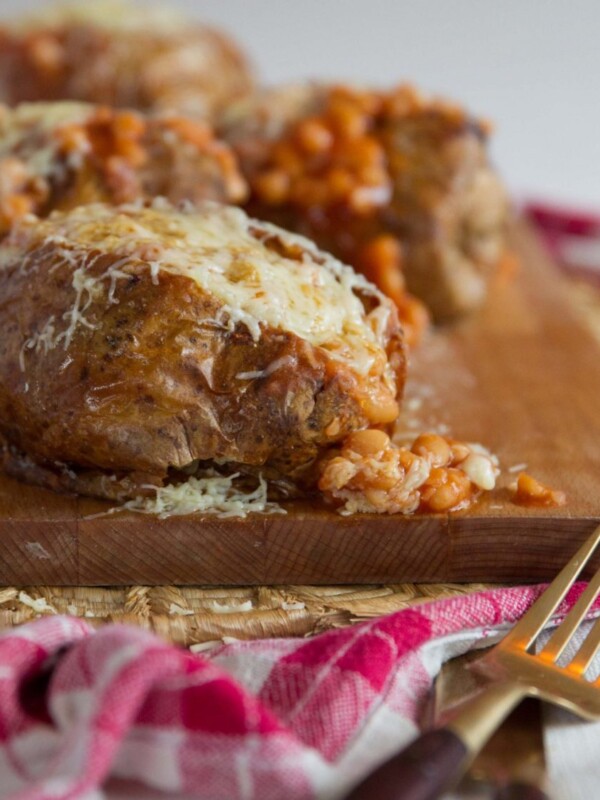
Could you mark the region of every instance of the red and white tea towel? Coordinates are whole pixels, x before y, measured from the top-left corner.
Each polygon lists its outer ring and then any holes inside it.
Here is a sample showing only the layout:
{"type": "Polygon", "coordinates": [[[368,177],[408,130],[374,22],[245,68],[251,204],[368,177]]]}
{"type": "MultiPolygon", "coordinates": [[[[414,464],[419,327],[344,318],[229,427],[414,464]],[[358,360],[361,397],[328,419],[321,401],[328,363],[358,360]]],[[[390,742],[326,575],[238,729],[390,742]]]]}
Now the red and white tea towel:
{"type": "Polygon", "coordinates": [[[559,206],[541,201],[531,201],[524,204],[523,209],[524,215],[536,228],[554,260],[565,268],[566,272],[600,283],[600,214],[559,206]]]}
{"type": "MultiPolygon", "coordinates": [[[[418,606],[353,627],[331,631],[311,639],[285,639],[232,643],[210,652],[208,657],[177,648],[138,628],[108,625],[94,632],[84,621],[68,617],[48,617],[6,632],[0,638],[0,799],[22,800],[204,798],[208,800],[301,800],[339,797],[372,768],[416,734],[415,720],[443,661],[475,647],[489,645],[518,619],[540,592],[539,586],[489,591],[418,606]]],[[[563,615],[582,590],[577,585],[559,611],[563,615]]]]}

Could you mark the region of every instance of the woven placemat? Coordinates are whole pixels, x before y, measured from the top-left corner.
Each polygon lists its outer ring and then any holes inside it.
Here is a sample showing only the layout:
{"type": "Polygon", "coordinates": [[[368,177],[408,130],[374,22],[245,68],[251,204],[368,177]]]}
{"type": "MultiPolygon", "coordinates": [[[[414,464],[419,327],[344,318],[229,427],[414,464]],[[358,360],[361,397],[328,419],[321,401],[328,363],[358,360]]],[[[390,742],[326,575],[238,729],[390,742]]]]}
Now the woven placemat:
{"type": "MultiPolygon", "coordinates": [[[[234,639],[248,639],[292,636],[303,637],[397,611],[411,605],[458,594],[466,594],[485,588],[483,584],[400,584],[371,586],[331,586],[229,587],[153,587],[137,586],[126,588],[68,587],[10,587],[0,590],[0,628],[18,625],[46,614],[68,614],[84,618],[94,625],[117,622],[140,625],[176,643],[200,650],[234,639]]],[[[600,291],[583,282],[572,281],[569,290],[583,318],[600,340],[600,291]]]]}
{"type": "Polygon", "coordinates": [[[372,586],[338,586],[222,587],[146,587],[140,586],[117,588],[75,587],[33,587],[0,589],[0,627],[18,625],[44,615],[68,614],[84,618],[93,625],[115,622],[134,624],[147,628],[176,643],[201,649],[234,639],[308,636],[330,629],[349,625],[434,599],[472,592],[484,588],[483,584],[401,584],[372,586]]]}

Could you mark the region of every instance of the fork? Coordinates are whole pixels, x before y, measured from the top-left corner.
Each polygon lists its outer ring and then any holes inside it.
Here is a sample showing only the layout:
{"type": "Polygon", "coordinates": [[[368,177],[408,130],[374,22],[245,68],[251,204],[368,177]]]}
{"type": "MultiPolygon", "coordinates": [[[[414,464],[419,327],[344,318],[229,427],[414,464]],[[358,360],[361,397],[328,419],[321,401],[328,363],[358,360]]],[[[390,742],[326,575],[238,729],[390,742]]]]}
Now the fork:
{"type": "Polygon", "coordinates": [[[593,577],[575,604],[538,654],[531,652],[539,635],[593,554],[600,540],[599,526],[513,629],[489,652],[468,666],[486,682],[482,691],[467,700],[444,727],[425,732],[400,753],[394,756],[374,771],[347,796],[346,800],[435,800],[459,780],[473,758],[516,705],[529,695],[563,707],[588,720],[600,720],[600,679],[593,682],[586,679],[585,675],[600,647],[600,620],[594,623],[586,638],[568,664],[559,666],[558,662],[600,592],[600,569],[593,577]]]}

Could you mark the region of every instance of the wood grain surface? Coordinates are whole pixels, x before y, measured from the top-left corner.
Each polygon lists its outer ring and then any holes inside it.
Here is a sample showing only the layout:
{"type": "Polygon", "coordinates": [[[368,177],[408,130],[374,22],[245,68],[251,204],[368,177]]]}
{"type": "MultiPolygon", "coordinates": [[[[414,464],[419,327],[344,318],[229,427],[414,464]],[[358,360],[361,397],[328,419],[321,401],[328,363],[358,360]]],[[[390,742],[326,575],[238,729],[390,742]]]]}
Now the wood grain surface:
{"type": "Polygon", "coordinates": [[[290,507],[287,516],[254,516],[244,520],[191,516],[161,520],[128,512],[88,519],[111,506],[104,502],[66,497],[0,476],[0,584],[104,585],[157,584],[323,584],[401,582],[537,581],[551,578],[600,519],[600,345],[568,303],[563,279],[542,253],[532,233],[520,226],[513,236],[523,264],[517,278],[496,286],[486,307],[477,316],[432,335],[414,355],[407,397],[397,436],[403,438],[425,429],[449,430],[455,437],[484,444],[499,456],[504,472],[499,488],[466,513],[406,517],[366,515],[343,518],[330,511],[299,504],[290,507]],[[515,476],[509,469],[521,465],[544,482],[567,493],[568,505],[559,509],[527,509],[512,504],[507,486],[515,476]]]}

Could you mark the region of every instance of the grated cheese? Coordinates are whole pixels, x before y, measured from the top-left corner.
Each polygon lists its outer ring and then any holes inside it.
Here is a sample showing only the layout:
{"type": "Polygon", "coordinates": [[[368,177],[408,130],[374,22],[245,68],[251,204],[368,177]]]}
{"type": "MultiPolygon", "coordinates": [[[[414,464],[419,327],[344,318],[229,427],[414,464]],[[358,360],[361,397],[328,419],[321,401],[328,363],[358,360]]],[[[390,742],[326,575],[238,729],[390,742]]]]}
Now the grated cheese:
{"type": "Polygon", "coordinates": [[[515,464],[507,468],[507,472],[512,474],[521,472],[527,469],[527,463],[523,462],[521,463],[515,464]]]}
{"type": "Polygon", "coordinates": [[[237,373],[235,377],[239,380],[255,380],[267,377],[282,368],[295,366],[294,358],[288,355],[272,361],[266,369],[251,371],[237,373]]]}
{"type": "Polygon", "coordinates": [[[85,263],[74,271],[72,279],[72,286],[76,293],[75,303],[72,308],[64,314],[62,318],[69,321],[68,328],[55,338],[53,346],[64,339],[64,348],[68,349],[78,324],[91,329],[98,327],[86,319],[85,313],[93,302],[103,291],[103,283],[108,280],[109,286],[107,293],[107,305],[113,305],[119,302],[115,297],[117,280],[131,277],[119,268],[131,262],[127,257],[112,265],[99,277],[87,274],[90,265],[85,263]],[[84,293],[87,295],[84,302],[84,293]]]}
{"type": "Polygon", "coordinates": [[[66,25],[83,25],[118,31],[132,31],[153,29],[162,33],[181,30],[187,22],[181,13],[169,5],[147,4],[142,7],[122,0],[94,0],[90,2],[74,2],[57,2],[39,10],[25,18],[17,18],[12,24],[12,29],[25,31],[41,27],[60,27],[66,25]]]}
{"type": "MultiPolygon", "coordinates": [[[[312,242],[267,224],[251,221],[241,209],[208,203],[200,208],[177,209],[162,199],[150,208],[132,205],[115,208],[97,203],[66,213],[55,212],[48,220],[21,224],[12,239],[22,242],[28,231],[37,248],[55,244],[60,262],[76,266],[71,280],[75,296],[73,307],[65,313],[66,329],[57,334],[52,321],[25,343],[23,353],[39,346],[46,350],[62,341],[66,350],[78,326],[94,327],[84,314],[102,292],[108,304],[118,302],[118,280],[128,277],[127,265],[140,263],[149,269],[153,282],[158,281],[162,272],[185,276],[223,303],[214,323],[233,331],[238,324],[244,325],[256,342],[260,339],[263,324],[293,333],[310,343],[325,348],[332,358],[346,363],[360,374],[367,374],[379,362],[385,347],[385,332],[392,309],[391,302],[361,276],[337,260],[317,250],[312,242]],[[100,276],[89,274],[96,257],[89,257],[90,252],[115,255],[119,260],[100,276]],[[358,293],[378,298],[377,307],[367,314],[358,293]],[[271,248],[266,240],[276,241],[279,246],[271,248]],[[293,251],[294,257],[279,253],[293,251]]],[[[393,389],[394,380],[388,364],[386,378],[393,389]]],[[[15,243],[9,239],[7,246],[10,251],[15,243]]],[[[34,250],[26,261],[33,263],[34,250]]]]}
{"type": "Polygon", "coordinates": [[[191,477],[186,481],[178,485],[170,485],[158,488],[153,486],[143,487],[155,490],[155,496],[150,498],[138,497],[110,511],[128,510],[157,516],[162,519],[172,516],[178,516],[196,513],[215,514],[221,518],[246,517],[248,513],[254,512],[272,514],[283,514],[287,513],[280,505],[267,500],[267,482],[259,476],[259,485],[253,492],[244,492],[236,488],[233,482],[240,475],[225,476],[209,471],[205,477],[191,477]]]}
{"type": "Polygon", "coordinates": [[[33,350],[38,353],[42,348],[45,355],[46,353],[55,346],[56,342],[55,316],[53,314],[47,321],[41,330],[27,339],[22,346],[19,355],[19,363],[21,371],[25,371],[25,352],[33,350]]]}
{"type": "Polygon", "coordinates": [[[63,125],[84,122],[93,112],[94,106],[86,103],[66,101],[52,103],[23,103],[13,109],[0,105],[0,161],[14,156],[24,163],[30,175],[41,177],[47,177],[55,173],[61,166],[56,157],[60,146],[60,141],[55,132],[63,125]]]}

